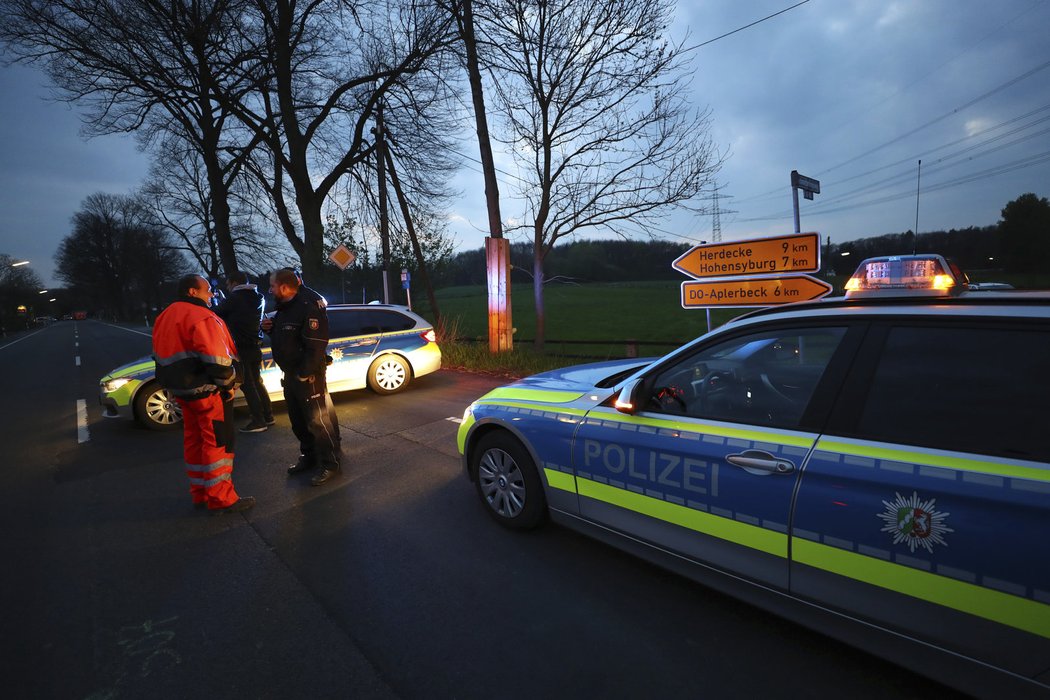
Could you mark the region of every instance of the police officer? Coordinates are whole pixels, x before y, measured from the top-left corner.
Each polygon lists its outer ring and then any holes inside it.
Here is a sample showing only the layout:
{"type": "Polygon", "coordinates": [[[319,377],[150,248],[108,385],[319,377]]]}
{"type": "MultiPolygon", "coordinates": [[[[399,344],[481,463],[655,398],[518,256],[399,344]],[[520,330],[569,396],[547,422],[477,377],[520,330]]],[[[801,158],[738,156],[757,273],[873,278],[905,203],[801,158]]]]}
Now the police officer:
{"type": "Polygon", "coordinates": [[[340,473],[338,427],[333,409],[330,413],[327,403],[326,366],[326,349],[328,341],[328,322],[324,304],[302,293],[300,280],[292,270],[282,269],[271,274],[270,289],[277,303],[277,310],[273,318],[264,320],[261,328],[270,335],[274,359],[283,372],[284,395],[293,431],[300,443],[300,458],[287,470],[290,475],[318,468],[310,483],[317,486],[325,483],[340,473]]]}
{"type": "Polygon", "coordinates": [[[217,313],[226,323],[236,345],[244,376],[241,388],[252,418],[248,424],[240,428],[240,432],[253,433],[266,431],[274,422],[270,398],[261,378],[261,339],[260,325],[265,307],[265,300],[254,284],[249,284],[247,274],[238,271],[229,274],[226,281],[229,294],[217,309],[217,313]]]}

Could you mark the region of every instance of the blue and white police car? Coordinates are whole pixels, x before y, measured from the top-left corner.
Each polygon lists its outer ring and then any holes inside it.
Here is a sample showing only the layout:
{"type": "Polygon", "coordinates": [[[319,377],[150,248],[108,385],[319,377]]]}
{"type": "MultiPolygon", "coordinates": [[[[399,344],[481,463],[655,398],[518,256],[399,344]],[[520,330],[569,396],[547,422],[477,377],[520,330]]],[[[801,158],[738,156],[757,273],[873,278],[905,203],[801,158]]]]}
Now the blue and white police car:
{"type": "Polygon", "coordinates": [[[971,693],[989,697],[1050,695],[1050,292],[967,292],[965,278],[941,256],[902,256],[865,260],[840,298],[760,310],[739,318],[658,360],[608,362],[547,372],[496,389],[468,406],[457,438],[465,467],[487,512],[509,528],[529,528],[551,519],[971,693]]]}
{"type": "MultiPolygon", "coordinates": [[[[392,394],[405,389],[413,379],[437,371],[441,365],[441,354],[432,324],[405,307],[394,305],[369,304],[365,305],[328,305],[329,338],[328,353],[333,360],[327,371],[327,384],[331,394],[368,387],[380,394],[392,394]]],[[[152,357],[147,356],[114,369],[100,380],[100,400],[105,418],[133,418],[147,428],[161,430],[178,426],[182,420],[181,410],[170,394],[155,380],[155,365],[152,357]]],[[[268,342],[262,348],[262,381],[272,401],[283,401],[282,371],[275,365],[268,342]]],[[[244,405],[243,394],[238,389],[235,404],[244,405]]]]}

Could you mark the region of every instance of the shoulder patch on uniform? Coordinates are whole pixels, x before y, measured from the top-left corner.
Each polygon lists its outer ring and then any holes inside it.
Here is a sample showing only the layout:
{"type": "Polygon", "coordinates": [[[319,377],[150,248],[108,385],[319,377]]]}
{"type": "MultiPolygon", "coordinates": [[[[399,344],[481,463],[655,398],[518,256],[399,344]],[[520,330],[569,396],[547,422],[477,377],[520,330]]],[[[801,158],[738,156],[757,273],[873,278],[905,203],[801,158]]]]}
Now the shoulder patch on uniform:
{"type": "Polygon", "coordinates": [[[308,327],[312,330],[317,330],[319,327],[319,321],[316,319],[310,318],[312,319],[308,319],[308,327]]]}

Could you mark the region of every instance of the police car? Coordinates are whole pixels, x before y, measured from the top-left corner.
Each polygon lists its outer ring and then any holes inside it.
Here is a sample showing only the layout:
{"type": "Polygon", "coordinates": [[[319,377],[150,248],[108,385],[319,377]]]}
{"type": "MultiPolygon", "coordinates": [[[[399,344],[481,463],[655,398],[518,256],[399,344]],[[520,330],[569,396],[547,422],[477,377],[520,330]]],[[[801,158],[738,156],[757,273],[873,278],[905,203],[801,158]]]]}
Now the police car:
{"type": "Polygon", "coordinates": [[[845,297],[753,311],[658,360],[600,363],[544,373],[496,389],[468,406],[457,437],[465,468],[486,510],[505,527],[530,528],[549,518],[961,689],[982,696],[1045,696],[1050,688],[1050,293],[967,291],[965,278],[941,256],[900,256],[866,260],[850,280],[845,297]]]}
{"type": "MultiPolygon", "coordinates": [[[[368,387],[380,394],[391,394],[403,390],[412,379],[437,371],[441,364],[441,354],[433,328],[428,321],[401,306],[370,304],[366,305],[331,305],[327,307],[330,340],[327,353],[334,359],[327,372],[327,383],[331,393],[368,387]]],[[[181,423],[181,410],[171,396],[155,379],[155,365],[152,357],[144,357],[113,370],[100,380],[100,401],[105,417],[133,418],[149,429],[166,429],[181,423]]],[[[283,401],[282,373],[273,360],[267,344],[263,349],[261,377],[272,401],[283,401]]],[[[238,390],[235,403],[244,404],[243,396],[238,390]]]]}

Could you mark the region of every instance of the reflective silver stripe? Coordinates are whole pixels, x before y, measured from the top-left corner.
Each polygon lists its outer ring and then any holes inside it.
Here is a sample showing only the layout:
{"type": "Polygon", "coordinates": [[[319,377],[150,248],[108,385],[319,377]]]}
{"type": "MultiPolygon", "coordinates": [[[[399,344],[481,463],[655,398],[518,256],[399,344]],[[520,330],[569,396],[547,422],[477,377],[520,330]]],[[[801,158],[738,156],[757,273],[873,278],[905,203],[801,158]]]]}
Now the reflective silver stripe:
{"type": "Polygon", "coordinates": [[[231,481],[231,473],[226,473],[209,480],[205,480],[200,478],[190,477],[189,480],[192,485],[207,487],[213,486],[224,481],[231,481]]]}
{"type": "Polygon", "coordinates": [[[222,466],[232,466],[233,462],[233,457],[221,459],[213,463],[206,465],[198,465],[189,463],[185,463],[186,470],[192,472],[209,472],[222,466]]]}
{"type": "Polygon", "coordinates": [[[198,359],[203,362],[223,366],[232,366],[233,359],[228,356],[222,356],[208,355],[193,351],[183,351],[164,358],[156,358],[157,364],[161,366],[168,366],[184,359],[198,359]]]}

